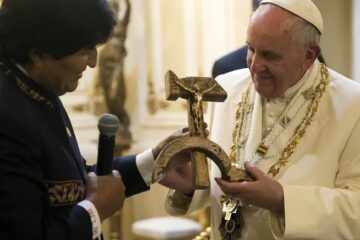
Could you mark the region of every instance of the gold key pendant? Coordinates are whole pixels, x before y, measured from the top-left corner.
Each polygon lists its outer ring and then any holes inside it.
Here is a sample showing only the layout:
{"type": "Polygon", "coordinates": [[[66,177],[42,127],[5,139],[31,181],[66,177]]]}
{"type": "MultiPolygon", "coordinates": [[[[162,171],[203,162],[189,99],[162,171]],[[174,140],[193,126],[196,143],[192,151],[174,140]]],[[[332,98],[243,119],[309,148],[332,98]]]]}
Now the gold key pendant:
{"type": "Polygon", "coordinates": [[[223,203],[223,207],[222,211],[224,215],[224,219],[226,220],[230,220],[232,215],[232,214],[236,213],[238,204],[238,200],[233,200],[230,198],[226,198],[223,203]]]}
{"type": "MultiPolygon", "coordinates": [[[[222,239],[223,240],[231,240],[236,238],[233,238],[233,233],[235,232],[238,225],[236,220],[237,218],[236,216],[238,212],[239,202],[239,200],[235,200],[229,197],[224,196],[223,195],[221,199],[222,207],[222,219],[220,224],[219,229],[222,239]]],[[[239,234],[234,234],[237,235],[239,234]]]]}

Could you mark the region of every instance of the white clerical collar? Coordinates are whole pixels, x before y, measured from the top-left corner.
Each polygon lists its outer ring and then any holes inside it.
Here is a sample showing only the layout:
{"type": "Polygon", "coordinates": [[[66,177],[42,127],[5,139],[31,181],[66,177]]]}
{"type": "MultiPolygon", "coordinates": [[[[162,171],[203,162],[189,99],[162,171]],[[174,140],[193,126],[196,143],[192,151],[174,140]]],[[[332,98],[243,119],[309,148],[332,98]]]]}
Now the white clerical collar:
{"type": "Polygon", "coordinates": [[[297,92],[305,82],[309,75],[311,71],[310,70],[311,68],[307,70],[303,76],[297,83],[286,90],[283,96],[283,98],[287,99],[291,99],[297,92]]]}

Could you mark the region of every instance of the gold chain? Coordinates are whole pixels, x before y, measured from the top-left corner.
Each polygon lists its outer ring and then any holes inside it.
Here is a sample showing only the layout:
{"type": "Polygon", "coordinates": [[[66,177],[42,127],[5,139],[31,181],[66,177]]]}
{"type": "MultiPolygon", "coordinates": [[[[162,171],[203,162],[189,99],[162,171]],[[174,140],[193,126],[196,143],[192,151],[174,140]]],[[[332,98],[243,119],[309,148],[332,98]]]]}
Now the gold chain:
{"type": "Polygon", "coordinates": [[[278,174],[281,168],[285,166],[288,162],[288,158],[293,154],[294,150],[306,132],[306,128],[310,125],[313,118],[318,109],[320,100],[322,96],[325,91],[325,89],[329,82],[328,77],[328,71],[325,65],[321,63],[321,79],[319,84],[315,88],[315,94],[306,111],[305,116],[297,127],[294,134],[291,138],[288,144],[284,149],[278,161],[273,165],[269,168],[268,175],[274,177],[278,174]]]}
{"type": "MultiPolygon", "coordinates": [[[[248,113],[252,111],[253,104],[249,104],[249,98],[251,86],[253,84],[249,84],[246,90],[243,92],[241,101],[238,105],[238,108],[236,112],[235,119],[236,117],[235,126],[232,135],[233,141],[229,158],[231,162],[231,163],[235,164],[237,160],[237,156],[239,145],[238,146],[239,139],[241,136],[240,132],[244,132],[243,131],[244,126],[243,125],[244,119],[248,113]]],[[[240,144],[242,147],[245,142],[240,144]]]]}
{"type": "MultiPolygon", "coordinates": [[[[321,79],[319,84],[315,88],[315,92],[313,97],[307,108],[306,113],[300,124],[296,127],[295,132],[287,145],[284,149],[278,161],[273,165],[269,168],[268,175],[274,177],[278,174],[281,168],[285,166],[288,162],[288,158],[292,155],[296,147],[305,133],[307,127],[310,125],[313,118],[318,109],[320,100],[329,82],[328,77],[328,71],[325,65],[321,64],[321,69],[320,71],[321,75],[321,79]]],[[[233,143],[231,149],[230,156],[230,160],[232,163],[236,163],[238,151],[239,146],[238,143],[240,137],[243,132],[243,122],[246,115],[252,111],[252,103],[249,107],[249,99],[250,87],[248,87],[242,95],[241,101],[238,105],[234,130],[232,135],[233,139],[233,143]]],[[[240,146],[244,146],[245,143],[240,143],[240,146]]]]}

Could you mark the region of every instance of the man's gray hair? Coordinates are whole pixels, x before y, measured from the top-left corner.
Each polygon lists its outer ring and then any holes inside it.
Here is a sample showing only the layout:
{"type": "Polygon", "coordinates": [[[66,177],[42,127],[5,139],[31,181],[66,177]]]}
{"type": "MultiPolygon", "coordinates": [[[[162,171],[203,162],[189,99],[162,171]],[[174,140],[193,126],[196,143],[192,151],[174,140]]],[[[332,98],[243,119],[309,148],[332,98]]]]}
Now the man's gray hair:
{"type": "Polygon", "coordinates": [[[293,31],[293,36],[294,40],[300,41],[300,43],[303,43],[304,47],[306,47],[312,45],[319,45],[320,41],[321,34],[317,28],[313,25],[305,20],[297,16],[296,17],[298,20],[298,24],[295,25],[293,31]]]}

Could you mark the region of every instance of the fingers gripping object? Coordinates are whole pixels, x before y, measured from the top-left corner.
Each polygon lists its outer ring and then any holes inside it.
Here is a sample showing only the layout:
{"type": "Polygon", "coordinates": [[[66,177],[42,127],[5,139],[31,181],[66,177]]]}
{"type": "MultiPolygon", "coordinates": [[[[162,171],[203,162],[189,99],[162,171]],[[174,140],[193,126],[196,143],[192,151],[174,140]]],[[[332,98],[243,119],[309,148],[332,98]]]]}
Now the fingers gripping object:
{"type": "Polygon", "coordinates": [[[173,162],[172,159],[175,155],[183,152],[192,151],[196,151],[201,153],[210,158],[218,167],[220,171],[222,179],[230,181],[241,181],[249,179],[245,172],[240,170],[231,164],[231,162],[228,157],[224,151],[220,146],[209,140],[205,138],[195,136],[193,137],[182,137],[174,140],[167,145],[160,153],[157,159],[156,163],[156,167],[153,174],[153,183],[161,180],[166,170],[172,167],[172,165],[179,165],[174,158],[173,162]]]}
{"type": "Polygon", "coordinates": [[[246,174],[242,171],[238,171],[236,167],[232,165],[228,157],[222,148],[218,145],[205,137],[205,124],[203,118],[203,110],[202,101],[222,102],[227,98],[227,94],[223,88],[212,78],[206,77],[188,77],[179,79],[172,71],[168,71],[165,77],[165,87],[167,100],[175,101],[179,98],[187,99],[188,105],[188,121],[190,136],[176,139],[168,144],[160,153],[157,158],[153,175],[153,182],[159,181],[169,167],[178,163],[171,161],[176,154],[184,152],[190,152],[193,170],[193,184],[196,189],[204,189],[210,187],[207,163],[207,157],[214,161],[219,168],[223,179],[234,181],[244,179],[246,174]]]}

